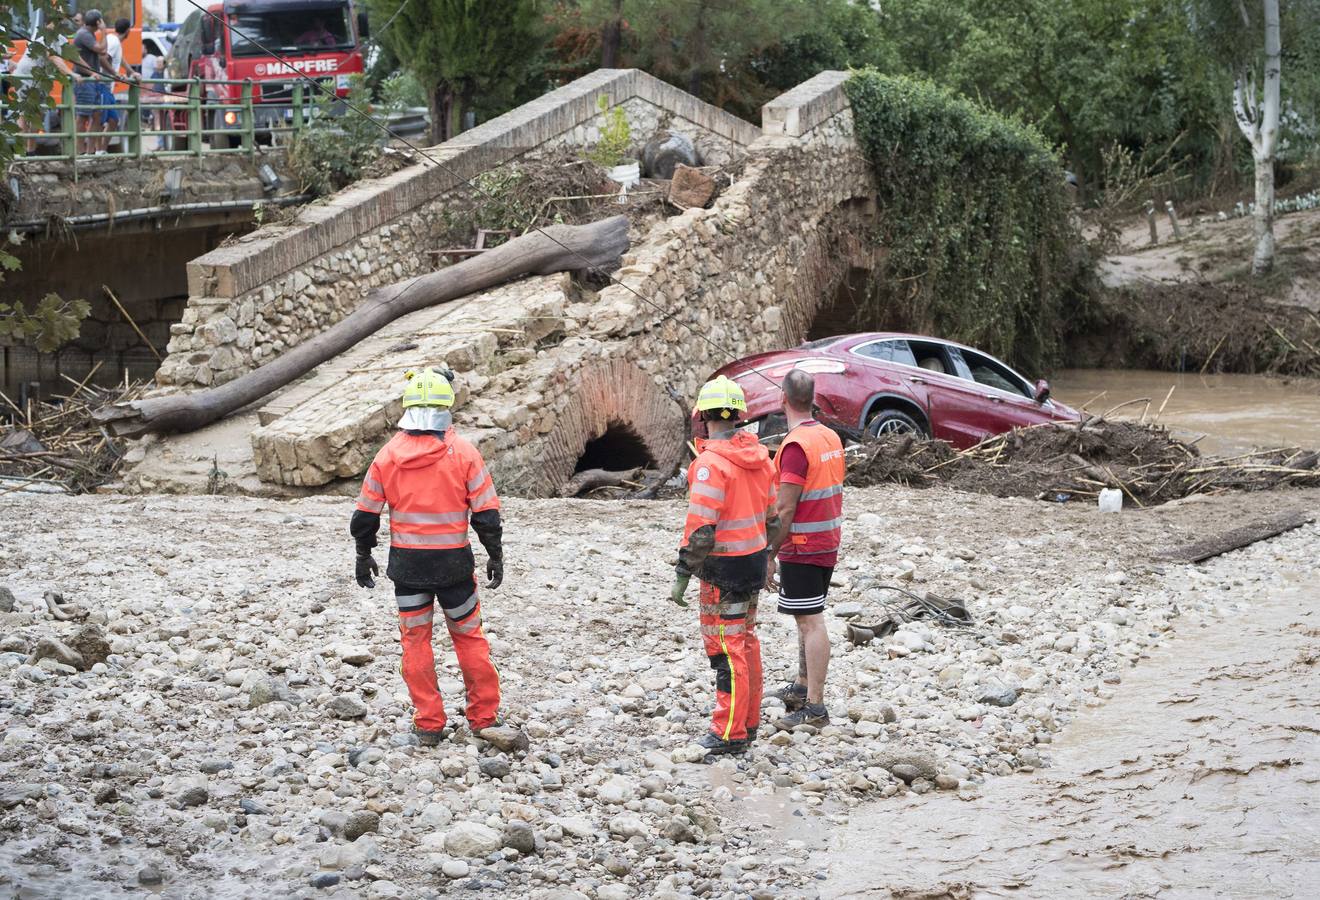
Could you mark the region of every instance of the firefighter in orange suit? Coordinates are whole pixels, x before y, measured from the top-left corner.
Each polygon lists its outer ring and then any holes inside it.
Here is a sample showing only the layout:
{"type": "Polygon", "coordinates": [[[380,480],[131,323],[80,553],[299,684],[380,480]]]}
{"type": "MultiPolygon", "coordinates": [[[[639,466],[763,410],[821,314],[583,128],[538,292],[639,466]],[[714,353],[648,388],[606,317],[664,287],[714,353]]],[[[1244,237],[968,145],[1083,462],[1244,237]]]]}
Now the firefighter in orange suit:
{"type": "Polygon", "coordinates": [[[700,625],[705,651],[715,672],[716,702],[709,731],[697,742],[711,754],[744,753],[755,738],[759,724],[763,684],[760,643],[755,631],[758,592],[764,584],[767,561],[767,518],[773,518],[775,499],[775,470],[764,447],[749,433],[737,430],[738,421],[746,411],[745,395],[736,382],[721,376],[703,386],[697,401],[697,412],[708,425],[709,438],[697,440],[698,455],[688,468],[689,500],[685,529],[671,599],[681,605],[691,575],[700,578],[700,625]]]}
{"type": "Polygon", "coordinates": [[[501,688],[482,627],[474,558],[467,533],[470,524],[487,552],[488,587],[494,589],[502,582],[503,566],[500,500],[479,450],[454,432],[449,409],[455,400],[450,375],[429,369],[409,374],[403,397],[404,414],[392,439],[378,452],[365,477],[349,529],[357,545],[356,581],[370,589],[379,570],[372,556],[383,508],[389,506],[390,546],[387,575],[395,584],[402,648],[402,675],[415,706],[414,731],[422,745],[433,746],[448,734],[447,719],[438,686],[432,642],[433,619],[438,603],[453,644],[465,684],[467,720],[474,734],[497,724],[501,688]]]}

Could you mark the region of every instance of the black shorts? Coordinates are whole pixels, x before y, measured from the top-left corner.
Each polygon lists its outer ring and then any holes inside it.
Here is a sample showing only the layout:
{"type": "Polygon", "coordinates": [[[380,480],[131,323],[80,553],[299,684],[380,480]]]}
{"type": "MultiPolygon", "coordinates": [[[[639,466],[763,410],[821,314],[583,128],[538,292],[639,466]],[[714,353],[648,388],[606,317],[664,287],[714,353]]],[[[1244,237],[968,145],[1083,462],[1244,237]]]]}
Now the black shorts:
{"type": "Polygon", "coordinates": [[[778,610],[782,613],[798,616],[819,614],[824,612],[824,602],[827,595],[833,568],[800,563],[780,562],[779,567],[779,578],[780,584],[778,610]]]}

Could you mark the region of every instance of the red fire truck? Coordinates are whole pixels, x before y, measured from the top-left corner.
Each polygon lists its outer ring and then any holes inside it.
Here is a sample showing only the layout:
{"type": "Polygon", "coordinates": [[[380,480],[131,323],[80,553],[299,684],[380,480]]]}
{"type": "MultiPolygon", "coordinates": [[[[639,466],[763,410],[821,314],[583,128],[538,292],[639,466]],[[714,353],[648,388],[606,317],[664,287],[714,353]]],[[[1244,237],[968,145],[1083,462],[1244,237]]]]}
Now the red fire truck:
{"type": "MultiPolygon", "coordinates": [[[[350,75],[364,72],[362,45],[368,35],[366,14],[356,9],[353,0],[227,0],[210,6],[207,15],[195,10],[180,27],[166,72],[169,79],[252,80],[255,125],[259,139],[269,140],[269,129],[286,123],[293,118],[294,85],[307,75],[341,98],[348,93],[350,75]]],[[[204,128],[239,130],[243,123],[237,107],[243,100],[241,84],[210,86],[206,103],[235,104],[236,110],[213,111],[204,128]]],[[[312,100],[321,93],[303,80],[302,97],[312,100]]]]}

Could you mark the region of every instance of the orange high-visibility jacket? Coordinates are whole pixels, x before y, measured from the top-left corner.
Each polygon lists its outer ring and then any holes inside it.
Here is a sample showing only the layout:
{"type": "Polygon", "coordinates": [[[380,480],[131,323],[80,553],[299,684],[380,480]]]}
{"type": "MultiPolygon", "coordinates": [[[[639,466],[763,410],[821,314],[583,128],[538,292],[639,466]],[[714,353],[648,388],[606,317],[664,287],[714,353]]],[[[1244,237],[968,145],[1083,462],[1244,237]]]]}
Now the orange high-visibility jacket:
{"type": "Polygon", "coordinates": [[[838,551],[841,541],[843,480],[845,475],[844,451],[839,436],[828,427],[815,422],[800,424],[786,435],[775,458],[776,470],[785,446],[796,442],[804,451],[808,466],[807,476],[786,541],[780,549],[780,558],[788,560],[795,556],[804,556],[838,551]]]}
{"type": "Polygon", "coordinates": [[[767,546],[766,513],[775,500],[775,471],[767,452],[750,433],[738,431],[729,439],[697,439],[698,455],[688,470],[689,502],[683,545],[687,545],[696,530],[705,525],[715,526],[715,543],[709,555],[719,557],[743,556],[759,552],[767,546]]]}
{"type": "Polygon", "coordinates": [[[471,577],[472,561],[468,532],[470,516],[482,513],[493,514],[493,527],[498,531],[500,502],[493,481],[477,448],[450,429],[441,440],[436,434],[398,432],[377,454],[363,481],[356,508],[367,521],[353,526],[354,537],[369,524],[372,537],[368,547],[373,546],[376,525],[370,523],[388,504],[391,549],[388,573],[394,580],[417,586],[454,583],[458,577],[471,577]]]}

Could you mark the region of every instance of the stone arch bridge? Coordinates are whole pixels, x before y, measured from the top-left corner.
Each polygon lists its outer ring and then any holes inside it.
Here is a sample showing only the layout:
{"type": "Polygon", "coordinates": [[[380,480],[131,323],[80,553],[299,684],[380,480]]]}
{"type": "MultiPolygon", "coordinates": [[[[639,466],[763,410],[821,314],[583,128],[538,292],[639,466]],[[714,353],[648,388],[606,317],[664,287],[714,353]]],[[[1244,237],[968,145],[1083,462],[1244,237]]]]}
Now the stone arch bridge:
{"type": "Polygon", "coordinates": [[[401,375],[408,366],[445,362],[460,375],[456,423],[481,448],[505,493],[552,496],[583,462],[670,465],[683,453],[685,412],[703,378],[731,358],[800,342],[853,268],[869,266],[870,252],[859,237],[874,209],[872,173],[854,142],[851,112],[842,88],[847,73],[825,72],[765,105],[758,128],[637,70],[599,70],[431,150],[446,166],[418,165],[356,185],[306,209],[290,224],[270,225],[188,264],[190,296],[182,323],[175,325],[158,381],[168,388],[195,389],[234,378],[317,333],[352,310],[370,288],[430,270],[428,254],[449,218],[469,213],[477,201],[465,180],[515,159],[596,143],[600,96],[624,109],[639,143],[663,126],[689,134],[707,163],[730,166],[737,176],[708,209],[689,209],[637,232],[613,283],[595,292],[563,275],[529,278],[405,317],[241,416],[192,435],[153,440],[135,449],[127,489],[194,490],[221,470],[242,490],[281,493],[318,489],[359,475],[398,419],[401,375]]]}

